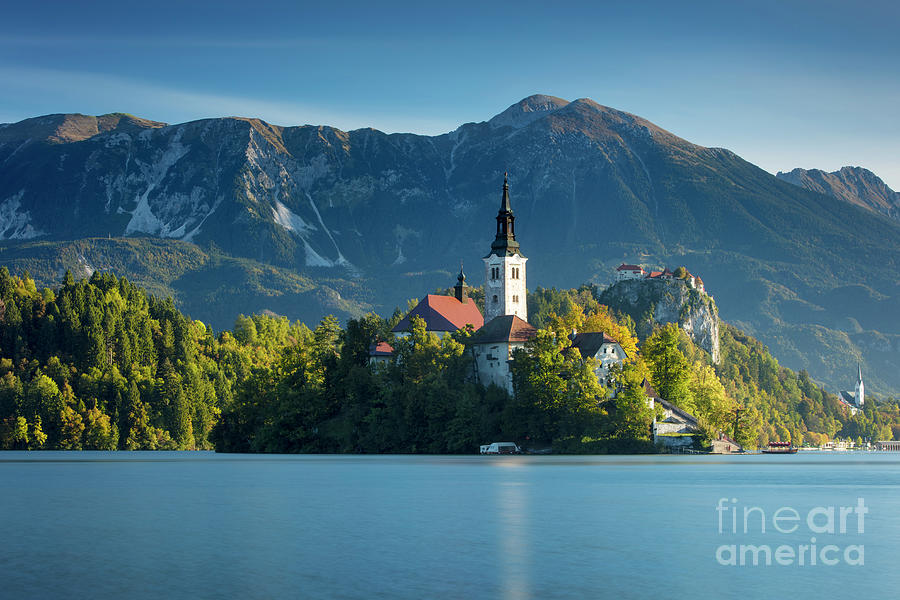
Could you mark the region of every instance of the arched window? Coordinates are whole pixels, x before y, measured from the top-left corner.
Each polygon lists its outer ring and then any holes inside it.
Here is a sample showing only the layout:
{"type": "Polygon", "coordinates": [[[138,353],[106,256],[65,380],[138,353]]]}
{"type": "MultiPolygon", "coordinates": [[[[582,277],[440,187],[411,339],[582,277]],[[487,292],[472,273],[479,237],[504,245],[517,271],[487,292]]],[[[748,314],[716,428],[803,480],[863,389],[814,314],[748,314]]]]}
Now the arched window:
{"type": "Polygon", "coordinates": [[[493,303],[497,303],[498,301],[498,297],[499,296],[495,295],[493,297],[493,303]]]}

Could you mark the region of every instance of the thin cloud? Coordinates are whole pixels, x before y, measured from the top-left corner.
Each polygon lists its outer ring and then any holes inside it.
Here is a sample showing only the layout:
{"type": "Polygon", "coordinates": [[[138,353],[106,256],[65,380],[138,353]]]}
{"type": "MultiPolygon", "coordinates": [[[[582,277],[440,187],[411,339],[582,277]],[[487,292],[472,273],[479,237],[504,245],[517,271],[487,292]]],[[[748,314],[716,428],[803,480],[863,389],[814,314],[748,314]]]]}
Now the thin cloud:
{"type": "Polygon", "coordinates": [[[97,46],[164,48],[178,47],[183,48],[287,49],[312,48],[322,46],[333,41],[326,38],[285,38],[267,39],[209,38],[190,36],[107,36],[26,34],[0,34],[0,46],[71,46],[79,48],[97,46]]]}
{"type": "MultiPolygon", "coordinates": [[[[345,130],[373,127],[385,132],[412,132],[432,135],[450,131],[459,125],[440,120],[404,115],[359,115],[330,110],[311,105],[270,101],[237,95],[219,94],[168,87],[146,82],[102,74],[45,69],[0,66],[0,79],[6,82],[8,91],[28,97],[47,97],[54,103],[53,112],[76,110],[91,114],[120,111],[129,112],[148,118],[174,123],[211,117],[236,116],[260,118],[274,124],[288,126],[309,124],[333,126],[345,130]]],[[[36,114],[20,115],[26,119],[36,114]]]]}

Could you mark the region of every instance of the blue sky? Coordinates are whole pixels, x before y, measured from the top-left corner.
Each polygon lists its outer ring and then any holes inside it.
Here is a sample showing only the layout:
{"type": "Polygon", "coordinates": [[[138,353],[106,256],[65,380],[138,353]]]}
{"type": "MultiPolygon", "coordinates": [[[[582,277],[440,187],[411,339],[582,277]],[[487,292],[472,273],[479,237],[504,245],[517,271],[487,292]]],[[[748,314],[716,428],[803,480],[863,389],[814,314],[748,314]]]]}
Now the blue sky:
{"type": "Polygon", "coordinates": [[[641,116],[693,142],[730,149],[771,172],[799,167],[833,170],[848,164],[870,168],[900,190],[900,3],[815,1],[615,2],[339,2],[140,2],[18,2],[6,1],[0,20],[0,123],[55,112],[103,113],[121,111],[168,122],[227,115],[257,116],[279,125],[326,124],[348,129],[370,126],[389,132],[443,133],[465,122],[486,120],[527,95],[542,92],[571,100],[582,96],[641,116]]]}

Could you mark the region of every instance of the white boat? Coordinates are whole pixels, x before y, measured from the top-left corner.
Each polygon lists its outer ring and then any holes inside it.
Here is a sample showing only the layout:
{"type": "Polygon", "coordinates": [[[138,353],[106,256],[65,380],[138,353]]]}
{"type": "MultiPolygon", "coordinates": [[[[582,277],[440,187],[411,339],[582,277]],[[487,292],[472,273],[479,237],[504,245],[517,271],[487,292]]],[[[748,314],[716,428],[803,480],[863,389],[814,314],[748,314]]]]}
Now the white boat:
{"type": "Polygon", "coordinates": [[[520,448],[513,442],[496,442],[489,444],[480,446],[480,454],[521,454],[522,452],[520,448]]]}

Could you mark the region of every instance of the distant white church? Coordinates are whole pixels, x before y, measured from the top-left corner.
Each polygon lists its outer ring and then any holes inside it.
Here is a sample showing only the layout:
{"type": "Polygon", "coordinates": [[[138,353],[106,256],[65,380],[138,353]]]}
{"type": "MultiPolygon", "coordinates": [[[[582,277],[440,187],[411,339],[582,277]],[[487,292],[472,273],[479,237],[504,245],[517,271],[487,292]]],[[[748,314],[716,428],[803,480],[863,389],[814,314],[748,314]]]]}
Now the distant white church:
{"type": "Polygon", "coordinates": [[[858,410],[863,408],[865,399],[865,388],[861,374],[861,367],[858,362],[858,368],[857,381],[853,392],[847,391],[839,391],[839,398],[842,403],[850,407],[853,414],[855,414],[858,410]]]}

